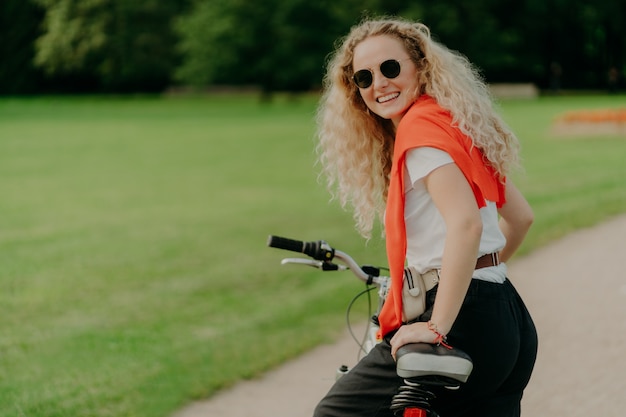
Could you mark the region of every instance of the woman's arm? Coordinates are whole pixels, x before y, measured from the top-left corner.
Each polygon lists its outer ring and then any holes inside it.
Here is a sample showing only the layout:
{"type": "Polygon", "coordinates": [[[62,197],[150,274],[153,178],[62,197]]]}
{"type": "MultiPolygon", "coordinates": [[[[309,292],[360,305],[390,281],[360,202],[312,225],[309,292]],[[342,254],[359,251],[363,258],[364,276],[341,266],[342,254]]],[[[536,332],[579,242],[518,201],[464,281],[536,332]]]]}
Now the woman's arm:
{"type": "MultiPolygon", "coordinates": [[[[432,171],[425,179],[425,186],[442,216],[446,226],[446,236],[439,284],[431,321],[436,325],[439,332],[445,335],[450,330],[459,312],[469,286],[475,266],[482,232],[482,222],[473,192],[466,179],[456,164],[447,164],[432,171]]],[[[391,340],[392,352],[394,356],[398,348],[408,343],[424,342],[431,343],[435,340],[436,336],[428,327],[426,323],[414,323],[414,324],[402,326],[391,340]]]]}
{"type": "Polygon", "coordinates": [[[530,206],[521,193],[510,180],[507,180],[506,189],[506,202],[498,211],[501,217],[499,223],[500,228],[506,239],[506,244],[500,253],[500,259],[503,263],[509,260],[521,244],[525,237],[534,220],[534,215],[530,206]]]}

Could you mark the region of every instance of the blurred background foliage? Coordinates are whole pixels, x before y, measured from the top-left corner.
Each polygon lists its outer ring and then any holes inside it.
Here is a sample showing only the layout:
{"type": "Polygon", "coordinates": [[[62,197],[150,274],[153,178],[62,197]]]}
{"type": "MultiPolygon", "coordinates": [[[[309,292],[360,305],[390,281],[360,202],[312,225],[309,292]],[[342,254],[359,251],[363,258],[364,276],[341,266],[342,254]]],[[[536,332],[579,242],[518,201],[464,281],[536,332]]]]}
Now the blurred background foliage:
{"type": "Polygon", "coordinates": [[[427,1],[423,0],[263,0],[1,0],[0,5],[0,94],[161,92],[170,88],[195,87],[254,87],[266,93],[278,91],[300,92],[319,88],[326,58],[336,39],[342,36],[365,15],[391,14],[419,20],[428,25],[437,39],[464,54],[480,68],[488,82],[531,82],[543,89],[602,89],[623,87],[626,70],[626,3],[622,0],[474,0],[470,2],[454,0],[427,1]]]}

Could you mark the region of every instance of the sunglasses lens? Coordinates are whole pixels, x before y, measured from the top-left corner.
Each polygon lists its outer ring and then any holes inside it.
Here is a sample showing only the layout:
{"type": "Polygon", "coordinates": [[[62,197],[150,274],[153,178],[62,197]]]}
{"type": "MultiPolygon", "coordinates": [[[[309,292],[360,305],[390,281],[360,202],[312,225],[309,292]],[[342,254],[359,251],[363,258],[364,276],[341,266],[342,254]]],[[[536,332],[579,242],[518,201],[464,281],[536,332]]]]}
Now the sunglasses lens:
{"type": "Polygon", "coordinates": [[[397,60],[388,60],[383,62],[380,66],[381,73],[388,79],[392,79],[398,77],[401,71],[400,64],[397,60]]]}
{"type": "Polygon", "coordinates": [[[368,88],[373,83],[373,77],[372,72],[366,69],[362,69],[354,73],[353,78],[354,82],[359,88],[364,89],[368,88]]]}
{"type": "MultiPolygon", "coordinates": [[[[397,78],[401,70],[400,63],[396,60],[391,59],[383,62],[380,66],[380,70],[383,76],[389,79],[397,78]]],[[[366,69],[362,69],[354,73],[353,78],[354,81],[357,86],[362,89],[365,89],[371,86],[373,82],[373,74],[370,70],[366,69]]]]}

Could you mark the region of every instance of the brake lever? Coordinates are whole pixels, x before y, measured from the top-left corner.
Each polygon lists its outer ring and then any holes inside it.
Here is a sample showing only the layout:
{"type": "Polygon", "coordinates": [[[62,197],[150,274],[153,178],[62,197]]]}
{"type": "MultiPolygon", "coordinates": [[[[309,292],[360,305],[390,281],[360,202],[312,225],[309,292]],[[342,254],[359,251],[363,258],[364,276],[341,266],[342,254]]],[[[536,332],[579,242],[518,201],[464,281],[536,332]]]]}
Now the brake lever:
{"type": "Polygon", "coordinates": [[[320,261],[311,259],[299,258],[285,258],[281,261],[281,265],[290,264],[297,264],[310,266],[325,271],[330,271],[335,270],[344,271],[349,269],[347,266],[335,264],[330,262],[320,261]]]}

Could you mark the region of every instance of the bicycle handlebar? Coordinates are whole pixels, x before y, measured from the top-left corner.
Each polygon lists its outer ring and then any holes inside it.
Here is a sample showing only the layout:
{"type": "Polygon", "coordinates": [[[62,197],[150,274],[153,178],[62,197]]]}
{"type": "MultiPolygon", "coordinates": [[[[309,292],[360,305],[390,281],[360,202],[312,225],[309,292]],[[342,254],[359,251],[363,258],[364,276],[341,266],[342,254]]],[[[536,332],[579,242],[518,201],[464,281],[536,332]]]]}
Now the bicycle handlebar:
{"type": "MultiPolygon", "coordinates": [[[[380,286],[386,285],[388,281],[388,277],[379,277],[379,268],[371,267],[362,267],[358,265],[354,259],[347,254],[332,247],[326,242],[322,240],[307,242],[271,235],[268,237],[267,246],[305,254],[316,260],[325,263],[330,263],[335,257],[343,262],[353,273],[357,277],[365,282],[369,285],[373,283],[380,286]]],[[[338,268],[320,268],[326,270],[335,270],[338,268]]]]}

